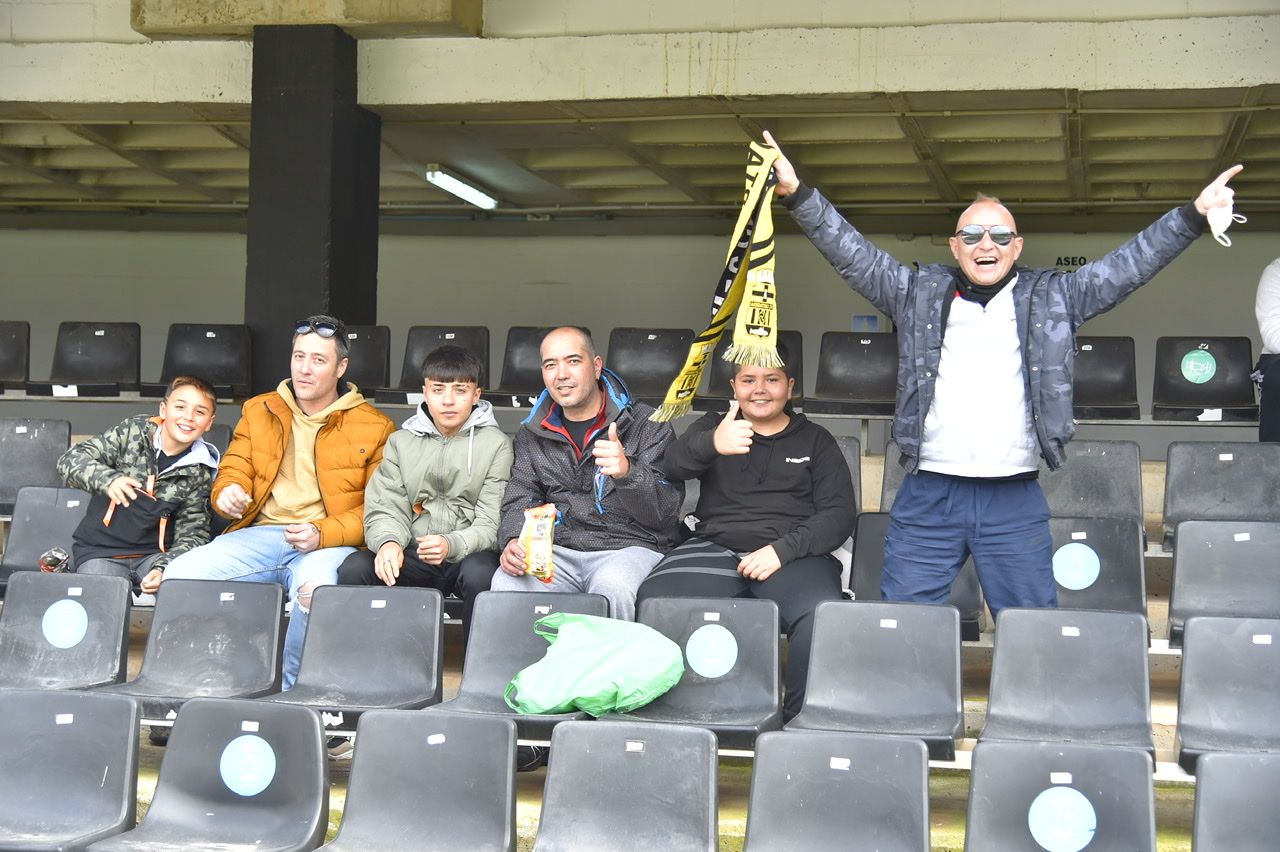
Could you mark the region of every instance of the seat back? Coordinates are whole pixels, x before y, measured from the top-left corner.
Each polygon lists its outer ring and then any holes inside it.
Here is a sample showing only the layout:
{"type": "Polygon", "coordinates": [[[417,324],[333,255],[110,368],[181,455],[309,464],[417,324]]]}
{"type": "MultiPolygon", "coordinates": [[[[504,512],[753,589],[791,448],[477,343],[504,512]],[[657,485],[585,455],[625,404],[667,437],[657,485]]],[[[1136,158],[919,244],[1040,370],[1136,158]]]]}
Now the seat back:
{"type": "Polygon", "coordinates": [[[0,716],[13,733],[0,741],[0,845],[9,848],[83,849],[91,842],[131,828],[135,824],[139,737],[139,712],[133,701],[123,697],[89,692],[0,689],[0,716]]]}
{"type": "Polygon", "coordinates": [[[53,546],[60,546],[71,554],[73,533],[83,517],[90,498],[86,492],[76,489],[41,486],[27,486],[20,489],[14,506],[8,538],[0,565],[0,578],[6,581],[15,571],[39,571],[39,557],[53,546]]]}
{"type": "Polygon", "coordinates": [[[1145,614],[1147,604],[1145,583],[1143,528],[1138,519],[1111,517],[1052,517],[1050,523],[1053,546],[1053,570],[1056,583],[1059,608],[1125,611],[1145,614]]]}
{"type": "Polygon", "coordinates": [[[1094,441],[1076,440],[1066,445],[1066,464],[1056,471],[1049,471],[1041,458],[1039,481],[1052,515],[1066,517],[1119,517],[1143,521],[1140,453],[1138,443],[1131,441],[1094,441]]]}
{"type": "Polygon", "coordinates": [[[252,383],[252,342],[249,327],[243,324],[198,324],[176,323],[169,326],[160,379],[165,385],[181,374],[197,376],[213,385],[219,394],[241,398],[250,395],[252,383]]]}
{"type": "Polygon", "coordinates": [[[850,472],[853,485],[855,501],[855,512],[863,505],[862,498],[861,467],[861,444],[859,438],[848,436],[837,436],[836,441],[840,448],[850,472]]]}
{"type": "Polygon", "coordinates": [[[1163,517],[1165,550],[1174,549],[1177,525],[1186,520],[1257,521],[1280,521],[1280,444],[1243,442],[1193,442],[1179,441],[1170,443],[1167,454],[1163,517]]]}
{"type": "Polygon", "coordinates": [[[367,395],[371,395],[374,389],[388,387],[390,371],[390,329],[384,325],[346,325],[349,348],[348,367],[342,379],[355,385],[367,395]]]}
{"type": "Polygon", "coordinates": [[[756,742],[744,850],[823,849],[847,848],[855,837],[859,849],[930,850],[928,755],[923,742],[904,738],[842,732],[787,731],[763,733],[756,742]]]}
{"type": "Polygon", "coordinates": [[[362,714],[357,731],[357,744],[341,823],[333,849],[402,849],[410,837],[414,848],[424,850],[515,850],[515,815],[516,789],[514,773],[517,728],[512,720],[478,714],[376,710],[362,714]]]}
{"type": "Polygon", "coordinates": [[[610,332],[607,366],[622,377],[634,397],[647,401],[660,401],[683,366],[694,338],[692,329],[670,328],[634,328],[618,327],[610,332]]]}
{"type": "Polygon", "coordinates": [[[896,332],[840,332],[830,331],[822,335],[814,394],[814,400],[838,402],[842,405],[838,410],[820,406],[816,409],[807,399],[805,408],[837,413],[890,415],[894,414],[898,368],[898,348],[896,332]]]}
{"type": "Polygon", "coordinates": [[[1185,620],[1198,615],[1234,617],[1280,618],[1280,522],[1206,521],[1184,521],[1178,525],[1171,594],[1169,603],[1170,645],[1180,646],[1185,620]]]}
{"type": "Polygon", "coordinates": [[[223,423],[214,423],[204,435],[203,440],[217,448],[220,453],[225,453],[228,447],[233,434],[233,428],[231,424],[223,423]]]}
{"type": "Polygon", "coordinates": [[[0,418],[0,515],[12,514],[19,489],[25,486],[58,486],[63,483],[56,470],[56,461],[70,447],[70,421],[64,420],[17,418],[0,418]]]}
{"type": "Polygon", "coordinates": [[[7,386],[14,387],[23,387],[29,378],[30,344],[30,325],[27,321],[0,320],[0,388],[7,386]]]}
{"type": "Polygon", "coordinates": [[[425,357],[441,345],[455,345],[471,352],[479,358],[482,366],[480,384],[481,389],[488,387],[490,341],[488,328],[484,326],[429,326],[420,325],[410,327],[407,335],[405,351],[398,389],[420,392],[423,386],[422,368],[425,357]]]}
{"type": "Polygon", "coordinates": [[[1280,835],[1280,808],[1276,808],[1276,790],[1280,788],[1280,753],[1262,753],[1246,754],[1215,753],[1202,756],[1197,768],[1192,844],[1194,849],[1211,850],[1267,849],[1280,835]]]}
{"type": "Polygon", "coordinates": [[[718,849],[717,751],[715,737],[705,729],[684,726],[615,721],[569,722],[557,724],[550,743],[554,758],[548,768],[535,848],[541,852],[626,848],[683,851],[718,849]]]}
{"type": "Polygon", "coordinates": [[[23,571],[10,578],[0,616],[0,686],[51,689],[77,689],[122,682],[126,676],[129,610],[131,598],[129,581],[121,577],[23,571]]]}
{"type": "Polygon", "coordinates": [[[540,345],[542,340],[552,327],[511,326],[507,333],[500,388],[494,393],[510,396],[537,396],[545,387],[541,373],[540,345]]]}
{"type": "Polygon", "coordinates": [[[1021,743],[980,741],[973,752],[965,843],[965,852],[1002,852],[1027,849],[1099,849],[1156,852],[1155,815],[1151,757],[1141,751],[1065,743],[1021,743]]]}
{"type": "Polygon", "coordinates": [[[115,384],[126,390],[138,390],[140,378],[140,325],[134,322],[61,322],[59,326],[54,350],[50,381],[55,384],[115,384]]]}
{"type": "Polygon", "coordinates": [[[1080,336],[1076,338],[1077,349],[1074,362],[1073,401],[1075,417],[1079,419],[1139,419],[1140,411],[1137,394],[1135,346],[1133,338],[1125,336],[1113,337],[1080,336]]]}
{"type": "Polygon", "coordinates": [[[1152,417],[1157,420],[1197,420],[1206,409],[1221,409],[1221,420],[1256,420],[1258,415],[1251,375],[1254,365],[1251,340],[1247,337],[1159,337],[1156,344],[1152,417]]]}
{"type": "MultiPolygon", "coordinates": [[[[706,385],[706,397],[724,398],[725,402],[708,410],[727,411],[727,401],[731,396],[730,382],[736,372],[737,365],[723,359],[724,353],[732,343],[732,328],[726,328],[712,354],[708,379],[706,385]]],[[[795,382],[791,398],[793,404],[799,405],[804,393],[804,371],[803,340],[801,332],[792,330],[779,330],[778,341],[787,348],[788,356],[788,374],[795,382]]]]}

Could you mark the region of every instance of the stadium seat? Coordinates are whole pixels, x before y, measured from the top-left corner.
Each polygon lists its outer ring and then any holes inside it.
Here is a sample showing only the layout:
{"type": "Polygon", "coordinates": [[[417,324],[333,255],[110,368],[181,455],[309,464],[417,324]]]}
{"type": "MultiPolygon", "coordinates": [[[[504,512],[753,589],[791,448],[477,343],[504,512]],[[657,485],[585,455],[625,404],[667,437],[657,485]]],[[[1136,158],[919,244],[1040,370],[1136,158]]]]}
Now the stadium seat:
{"type": "Polygon", "coordinates": [[[407,336],[402,368],[398,384],[392,388],[379,388],[376,393],[376,401],[387,403],[406,403],[409,394],[421,394],[423,386],[422,366],[425,358],[430,352],[442,345],[455,345],[474,353],[480,360],[482,365],[480,383],[481,388],[487,387],[489,374],[489,329],[484,326],[425,326],[420,325],[410,327],[407,336]]]}
{"type": "Polygon", "coordinates": [[[830,332],[822,334],[814,394],[805,398],[804,407],[807,413],[885,416],[894,415],[898,367],[897,334],[890,332],[830,332]]]}
{"type": "Polygon", "coordinates": [[[279,852],[316,849],[323,841],[328,823],[328,774],[319,715],[309,708],[230,699],[196,698],[184,705],[177,717],[148,812],[136,829],[94,845],[95,852],[117,852],[140,849],[237,849],[279,852]]]}
{"type": "Polygon", "coordinates": [[[1136,363],[1133,337],[1101,337],[1081,336],[1076,339],[1077,348],[1074,363],[1073,400],[1074,417],[1083,420],[1138,420],[1141,415],[1137,394],[1136,363]]]}
{"type": "Polygon", "coordinates": [[[959,612],[952,606],[903,603],[827,601],[816,607],[809,677],[802,711],[786,725],[786,730],[821,730],[903,735],[922,739],[934,760],[955,760],[955,740],[963,734],[960,626],[959,612]]]}
{"type": "Polygon", "coordinates": [[[428,588],[332,585],[318,588],[313,592],[312,606],[296,682],[288,691],[264,697],[265,701],[304,705],[323,713],[342,714],[340,727],[350,729],[362,712],[375,709],[418,709],[440,701],[442,689],[442,597],[439,591],[428,588]]]}
{"type": "Polygon", "coordinates": [[[779,649],[780,620],[777,606],[772,600],[741,598],[651,598],[640,600],[636,620],[661,632],[683,649],[686,670],[673,688],[649,704],[629,713],[613,715],[605,718],[705,727],[716,734],[721,749],[750,748],[760,733],[781,728],[781,699],[779,649]]]}
{"type": "Polygon", "coordinates": [[[121,577],[22,571],[10,578],[0,616],[0,688],[82,689],[121,682],[126,678],[130,596],[129,581],[121,577]]]}
{"type": "Polygon", "coordinates": [[[469,640],[458,693],[455,698],[427,709],[502,716],[515,721],[521,739],[548,740],[553,728],[563,721],[587,719],[583,712],[549,715],[524,715],[515,713],[505,702],[504,695],[507,686],[516,674],[545,655],[548,645],[546,640],[533,631],[534,622],[554,612],[607,616],[607,601],[603,596],[588,594],[550,594],[538,592],[488,592],[479,594],[475,601],[469,640]]]}
{"type": "Polygon", "coordinates": [[[836,441],[842,451],[845,461],[849,468],[855,495],[855,513],[862,505],[861,468],[861,443],[858,438],[849,436],[837,436],[836,441]]]}
{"type": "Polygon", "coordinates": [[[0,849],[57,852],[83,850],[96,841],[132,828],[136,819],[139,734],[138,710],[133,702],[123,697],[84,692],[0,689],[0,715],[9,731],[0,743],[0,849]]]}
{"type": "Polygon", "coordinates": [[[1205,755],[1198,761],[1192,842],[1193,849],[1205,851],[1264,852],[1273,849],[1280,834],[1280,808],[1276,808],[1276,791],[1280,789],[1280,753],[1213,753],[1205,755]]]}
{"type": "Polygon", "coordinates": [[[72,551],[72,535],[83,517],[89,502],[89,494],[78,489],[43,486],[26,486],[19,490],[3,556],[0,560],[0,591],[7,588],[8,579],[17,571],[40,571],[39,557],[54,546],[61,546],[69,555],[72,551]]]}
{"type": "Polygon", "coordinates": [[[230,442],[233,432],[232,425],[218,422],[213,424],[203,437],[203,440],[217,448],[220,453],[225,453],[230,442]]]}
{"type": "Polygon", "coordinates": [[[478,715],[437,712],[428,713],[376,710],[361,716],[346,799],[338,834],[323,850],[361,850],[441,852],[460,850],[515,852],[517,837],[515,827],[516,785],[514,775],[517,730],[512,720],[478,715]]]}
{"type": "Polygon", "coordinates": [[[28,395],[118,396],[122,390],[138,390],[140,379],[141,348],[140,344],[141,332],[139,324],[132,322],[61,322],[58,329],[49,381],[45,382],[28,382],[27,389],[28,395]]]}
{"type": "Polygon", "coordinates": [[[660,405],[671,383],[679,373],[684,364],[695,334],[691,329],[669,328],[619,328],[613,329],[610,335],[606,365],[623,378],[633,397],[652,405],[660,405]]]}
{"type": "Polygon", "coordinates": [[[6,386],[17,389],[24,388],[29,378],[30,344],[30,325],[27,321],[0,320],[0,394],[6,386]]]}
{"type": "Polygon", "coordinates": [[[528,408],[545,388],[541,373],[540,345],[543,338],[553,327],[512,326],[508,331],[504,353],[501,382],[498,388],[486,390],[484,397],[497,407],[528,408]]]}
{"type": "Polygon", "coordinates": [[[1251,375],[1254,368],[1251,340],[1246,337],[1159,337],[1156,344],[1152,416],[1156,420],[1193,420],[1254,421],[1259,417],[1251,375]]]}
{"type": "Polygon", "coordinates": [[[758,739],[754,761],[744,846],[745,852],[790,852],[794,850],[910,850],[928,852],[930,845],[928,755],[923,743],[904,738],[851,733],[790,732],[766,732],[758,739]]]}
{"type": "MultiPolygon", "coordinates": [[[[852,559],[852,590],[857,601],[882,601],[881,584],[884,562],[884,541],[889,525],[888,512],[863,512],[858,515],[854,535],[854,549],[852,559]]],[[[953,584],[947,603],[959,610],[961,621],[961,637],[963,641],[978,641],[985,621],[983,596],[974,563],[971,557],[965,563],[953,584]]]]}
{"type": "Polygon", "coordinates": [[[1138,750],[1053,742],[1025,743],[983,741],[976,745],[972,758],[965,844],[966,852],[1009,852],[1013,850],[1123,850],[1127,852],[1155,852],[1156,846],[1152,758],[1138,750]]]}
{"type": "Polygon", "coordinates": [[[390,380],[390,329],[383,325],[346,325],[349,349],[347,370],[342,379],[355,385],[368,396],[373,396],[377,388],[388,387],[390,380]]]}
{"type": "Polygon", "coordinates": [[[143,383],[141,390],[142,396],[161,397],[172,380],[178,376],[187,375],[198,376],[211,384],[219,398],[244,398],[250,396],[252,383],[252,339],[248,326],[241,324],[198,324],[176,323],[169,326],[159,383],[143,383]]]}
{"type": "MultiPolygon", "coordinates": [[[[736,364],[723,360],[723,354],[732,343],[733,328],[726,328],[712,355],[705,384],[707,392],[696,395],[694,403],[695,410],[725,412],[731,399],[730,382],[736,371],[736,364]]],[[[778,341],[787,348],[789,360],[788,373],[795,381],[791,402],[792,406],[798,408],[803,406],[804,381],[803,360],[803,340],[800,331],[778,331],[778,341]]]]}
{"type": "Polygon", "coordinates": [[[0,519],[12,515],[18,492],[23,486],[58,486],[63,484],[55,468],[57,460],[70,446],[70,422],[66,420],[15,418],[0,418],[0,519]]]}
{"type": "Polygon", "coordinates": [[[1003,610],[998,618],[986,721],[979,740],[1072,742],[1143,749],[1155,757],[1151,726],[1147,623],[1145,617],[1134,613],[1015,608],[1003,610]]]}
{"type": "Polygon", "coordinates": [[[1133,519],[1141,524],[1143,517],[1141,462],[1138,443],[1131,441],[1106,441],[1076,440],[1066,444],[1066,464],[1055,471],[1049,471],[1043,460],[1039,460],[1040,468],[1039,481],[1052,515],[1056,517],[1113,517],[1133,519]]]}
{"type": "Polygon", "coordinates": [[[1280,752],[1280,619],[1236,618],[1196,616],[1185,623],[1177,725],[1178,761],[1185,771],[1195,774],[1198,757],[1210,752],[1280,752]]]}
{"type": "Polygon", "coordinates": [[[1168,446],[1163,512],[1163,547],[1166,552],[1175,549],[1177,525],[1187,520],[1254,521],[1280,521],[1280,444],[1244,442],[1192,442],[1178,441],[1168,446]]]}
{"type": "Polygon", "coordinates": [[[194,697],[251,698],[278,691],[280,678],[279,649],[283,591],[278,584],[226,581],[174,579],[163,582],[158,592],[144,656],[138,676],[126,683],[104,687],[100,691],[126,695],[138,701],[145,719],[162,720],[194,697]]]}
{"type": "Polygon", "coordinates": [[[1184,521],[1177,526],[1178,545],[1173,558],[1172,588],[1169,602],[1170,646],[1180,647],[1186,620],[1199,615],[1233,617],[1280,618],[1280,522],[1206,521],[1184,521]]]}
{"type": "Polygon", "coordinates": [[[1057,584],[1058,606],[1063,609],[1108,610],[1145,614],[1147,606],[1144,563],[1143,528],[1140,521],[1132,518],[1106,517],[1052,517],[1050,523],[1053,545],[1053,570],[1057,584]]]}
{"type": "Polygon", "coordinates": [[[662,850],[666,852],[713,852],[718,848],[717,789],[718,768],[715,737],[702,728],[680,725],[615,722],[568,722],[556,728],[553,737],[535,848],[539,852],[662,850]]]}

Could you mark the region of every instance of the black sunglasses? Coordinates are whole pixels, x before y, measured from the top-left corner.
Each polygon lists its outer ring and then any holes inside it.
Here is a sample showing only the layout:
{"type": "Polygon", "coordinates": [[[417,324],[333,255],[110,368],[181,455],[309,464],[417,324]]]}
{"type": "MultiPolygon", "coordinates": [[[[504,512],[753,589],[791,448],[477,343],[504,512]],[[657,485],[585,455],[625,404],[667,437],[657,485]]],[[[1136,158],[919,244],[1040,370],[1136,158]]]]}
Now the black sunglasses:
{"type": "Polygon", "coordinates": [[[969,224],[957,231],[954,236],[959,237],[965,245],[974,245],[980,242],[985,234],[989,234],[993,243],[1002,246],[1008,245],[1014,238],[1018,236],[1016,232],[1007,226],[999,225],[992,226],[988,228],[977,224],[969,224]]]}
{"type": "Polygon", "coordinates": [[[323,338],[328,339],[334,337],[337,332],[337,327],[332,323],[325,321],[319,321],[299,320],[295,322],[295,334],[302,335],[313,332],[323,338]]]}

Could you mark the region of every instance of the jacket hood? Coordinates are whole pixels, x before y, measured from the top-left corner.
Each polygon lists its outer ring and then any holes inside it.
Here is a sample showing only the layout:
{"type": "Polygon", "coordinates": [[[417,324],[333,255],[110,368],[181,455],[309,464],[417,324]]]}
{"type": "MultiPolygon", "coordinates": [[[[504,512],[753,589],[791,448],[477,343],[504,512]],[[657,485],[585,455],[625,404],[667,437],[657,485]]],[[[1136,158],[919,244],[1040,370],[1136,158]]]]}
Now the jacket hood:
{"type": "MultiPolygon", "coordinates": [[[[220,461],[220,451],[214,445],[199,438],[192,445],[189,451],[180,458],[170,469],[193,465],[203,465],[216,472],[220,461]]],[[[157,451],[161,449],[160,426],[163,422],[159,416],[147,417],[147,422],[153,427],[152,436],[153,446],[157,451]]]]}
{"type": "MultiPolygon", "coordinates": [[[[430,416],[425,401],[417,407],[412,415],[401,424],[401,428],[405,429],[418,436],[439,435],[439,430],[430,416]]],[[[499,427],[490,401],[481,399],[476,404],[467,419],[458,430],[458,434],[474,429],[488,426],[499,427]]]]}
{"type": "Polygon", "coordinates": [[[365,399],[354,384],[343,382],[339,382],[338,386],[339,396],[335,401],[321,411],[308,415],[300,409],[292,390],[291,380],[285,379],[277,387],[277,392],[293,413],[303,417],[323,418],[337,411],[354,409],[364,403],[365,399]]]}

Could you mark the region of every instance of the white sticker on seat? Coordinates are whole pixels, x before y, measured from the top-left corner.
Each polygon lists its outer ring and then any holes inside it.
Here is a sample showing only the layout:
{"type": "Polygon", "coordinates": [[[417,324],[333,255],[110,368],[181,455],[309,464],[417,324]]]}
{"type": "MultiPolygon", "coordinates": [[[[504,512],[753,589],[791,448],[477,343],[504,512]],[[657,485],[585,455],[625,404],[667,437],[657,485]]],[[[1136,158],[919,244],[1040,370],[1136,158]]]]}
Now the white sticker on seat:
{"type": "Polygon", "coordinates": [[[451,332],[446,332],[443,338],[450,340],[455,339],[457,333],[451,332]]]}
{"type": "Polygon", "coordinates": [[[1101,561],[1096,551],[1083,542],[1074,541],[1063,545],[1054,554],[1052,560],[1052,568],[1056,583],[1066,589],[1077,591],[1089,588],[1098,580],[1101,572],[1101,561]]]}
{"type": "Polygon", "coordinates": [[[1065,786],[1054,786],[1041,791],[1033,801],[1027,812],[1027,824],[1033,839],[1047,852],[1080,852],[1091,843],[1097,828],[1097,814],[1089,800],[1076,788],[1065,786]]]}
{"type": "Polygon", "coordinates": [[[1050,783],[1055,785],[1064,784],[1071,784],[1073,779],[1072,774],[1068,772],[1050,772],[1050,783]]]}
{"type": "Polygon", "coordinates": [[[657,335],[651,333],[647,335],[647,339],[651,341],[657,339],[657,335]]]}
{"type": "Polygon", "coordinates": [[[738,655],[738,643],[731,632],[720,624],[705,624],[691,634],[685,646],[686,659],[690,668],[700,676],[711,679],[722,677],[734,668],[738,655]]]}
{"type": "Polygon", "coordinates": [[[1236,542],[1244,542],[1249,541],[1251,537],[1250,533],[1245,532],[1243,533],[1237,533],[1233,535],[1233,540],[1236,542]]]}
{"type": "Polygon", "coordinates": [[[831,769],[842,771],[849,771],[851,767],[851,761],[849,758],[831,757],[829,764],[831,769]]]}
{"type": "Polygon", "coordinates": [[[1252,638],[1252,643],[1258,645],[1272,645],[1272,634],[1255,634],[1252,638]]]}
{"type": "Polygon", "coordinates": [[[53,384],[51,389],[53,397],[78,397],[78,385],[67,385],[53,384]]]}
{"type": "Polygon", "coordinates": [[[1093,351],[1093,345],[1091,344],[1081,344],[1081,351],[1093,351]]]}
{"type": "Polygon", "coordinates": [[[64,725],[73,724],[74,720],[74,714],[69,713],[55,714],[55,725],[64,725]]]}
{"type": "Polygon", "coordinates": [[[213,331],[205,331],[205,335],[207,339],[214,339],[217,337],[217,333],[213,331]]]}
{"type": "Polygon", "coordinates": [[[259,722],[255,721],[245,720],[241,724],[241,730],[244,732],[255,733],[259,731],[259,722]]]}
{"type": "Polygon", "coordinates": [[[1080,637],[1080,631],[1078,627],[1074,626],[1063,626],[1061,629],[1061,635],[1065,637],[1080,637]]]}
{"type": "Polygon", "coordinates": [[[28,427],[24,425],[20,425],[15,427],[14,434],[26,434],[28,431],[28,427]]]}
{"type": "Polygon", "coordinates": [[[235,592],[220,592],[219,602],[230,602],[235,600],[235,592]]]}
{"type": "Polygon", "coordinates": [[[897,619],[884,618],[879,621],[879,627],[886,629],[897,629],[897,619]]]}
{"type": "Polygon", "coordinates": [[[1078,541],[1087,540],[1088,536],[1087,531],[1074,531],[1070,534],[1073,541],[1078,541]]]}
{"type": "Polygon", "coordinates": [[[255,734],[246,734],[233,739],[223,750],[219,763],[220,774],[224,783],[232,792],[244,797],[256,796],[270,785],[276,773],[277,764],[275,752],[267,741],[255,734]]]}
{"type": "Polygon", "coordinates": [[[372,609],[382,609],[386,607],[387,601],[384,599],[375,599],[369,602],[372,609]]]}
{"type": "Polygon", "coordinates": [[[83,592],[82,587],[69,587],[66,594],[70,597],[77,597],[82,596],[83,592]]]}
{"type": "Polygon", "coordinates": [[[1232,461],[1234,457],[1232,453],[1220,453],[1217,460],[1225,462],[1232,461]]]}
{"type": "Polygon", "coordinates": [[[446,735],[441,733],[436,733],[428,736],[426,741],[428,745],[438,745],[446,742],[446,735]]]}
{"type": "Polygon", "coordinates": [[[86,636],[89,623],[87,609],[78,601],[63,599],[52,603],[42,616],[41,629],[44,637],[53,647],[65,650],[79,645],[86,636]]]}
{"type": "Polygon", "coordinates": [[[703,619],[707,622],[719,622],[720,618],[720,612],[704,612],[703,619]]]}
{"type": "Polygon", "coordinates": [[[105,329],[98,329],[94,331],[94,336],[102,337],[106,335],[105,329]]]}
{"type": "Polygon", "coordinates": [[[348,333],[348,339],[350,340],[354,340],[358,339],[359,335],[358,333],[348,333]]]}
{"type": "Polygon", "coordinates": [[[534,605],[534,613],[541,615],[549,614],[551,611],[550,605],[534,605]]]}
{"type": "Polygon", "coordinates": [[[627,753],[643,753],[645,750],[645,743],[641,740],[626,740],[624,748],[627,753]]]}

